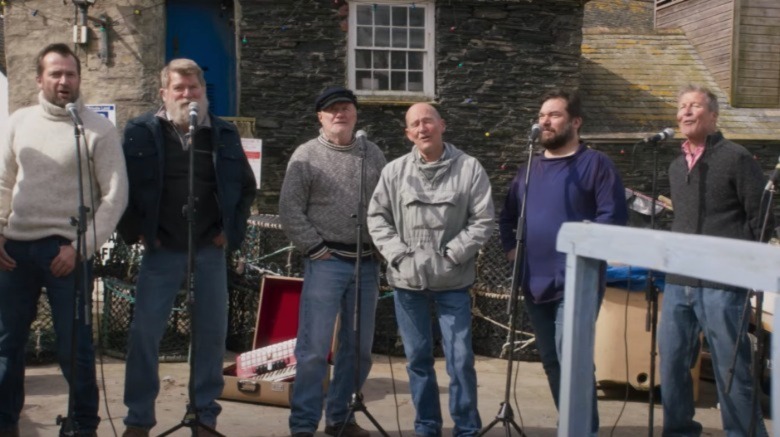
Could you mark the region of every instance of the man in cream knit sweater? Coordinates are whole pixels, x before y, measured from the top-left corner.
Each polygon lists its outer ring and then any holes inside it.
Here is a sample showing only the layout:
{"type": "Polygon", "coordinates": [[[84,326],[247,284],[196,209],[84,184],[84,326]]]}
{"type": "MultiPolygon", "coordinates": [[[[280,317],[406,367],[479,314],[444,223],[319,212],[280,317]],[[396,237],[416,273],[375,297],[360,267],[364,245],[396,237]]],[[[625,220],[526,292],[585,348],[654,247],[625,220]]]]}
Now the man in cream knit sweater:
{"type": "Polygon", "coordinates": [[[74,320],[74,305],[77,280],[89,284],[91,278],[80,278],[76,248],[77,230],[70,222],[70,217],[77,216],[79,203],[77,163],[73,124],[65,108],[68,103],[75,103],[84,125],[84,139],[81,147],[85,204],[90,209],[87,215],[86,252],[90,257],[106,241],[118,222],[127,202],[127,179],[123,156],[117,132],[108,120],[86,109],[79,97],[80,61],[66,44],[52,44],[42,50],[37,59],[38,104],[16,111],[10,118],[8,131],[0,142],[0,437],[19,436],[19,419],[24,403],[24,364],[25,348],[42,287],[46,288],[54,323],[59,364],[74,393],[72,429],[80,436],[94,436],[99,422],[98,400],[91,327],[84,324],[84,302],[78,302],[79,318],[74,320]],[[72,329],[76,329],[75,378],[71,381],[72,329]]]}

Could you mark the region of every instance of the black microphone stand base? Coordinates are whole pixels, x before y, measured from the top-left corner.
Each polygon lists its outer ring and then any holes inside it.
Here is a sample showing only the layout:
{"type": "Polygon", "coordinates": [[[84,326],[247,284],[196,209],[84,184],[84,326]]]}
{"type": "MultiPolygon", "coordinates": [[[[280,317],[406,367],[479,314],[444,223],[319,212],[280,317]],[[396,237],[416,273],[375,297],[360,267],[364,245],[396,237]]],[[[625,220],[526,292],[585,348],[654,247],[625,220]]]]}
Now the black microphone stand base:
{"type": "Polygon", "coordinates": [[[182,428],[191,428],[193,436],[199,436],[201,430],[205,431],[207,436],[222,437],[226,437],[214,429],[202,423],[195,412],[188,406],[188,410],[180,423],[172,428],[159,435],[161,437],[169,435],[182,428]]]}
{"type": "Polygon", "coordinates": [[[353,393],[351,400],[349,404],[348,411],[345,419],[335,437],[342,437],[346,428],[350,422],[350,419],[354,417],[356,412],[362,412],[374,426],[382,436],[389,437],[387,433],[370,413],[367,409],[363,401],[363,394],[359,393],[353,393]]]}
{"type": "Polygon", "coordinates": [[[485,435],[492,428],[499,423],[501,423],[505,429],[506,435],[507,437],[511,437],[511,430],[510,425],[515,429],[519,436],[523,437],[527,436],[520,427],[514,420],[514,414],[511,405],[507,402],[502,402],[500,405],[500,409],[495,419],[485,428],[478,434],[478,437],[485,435]]]}

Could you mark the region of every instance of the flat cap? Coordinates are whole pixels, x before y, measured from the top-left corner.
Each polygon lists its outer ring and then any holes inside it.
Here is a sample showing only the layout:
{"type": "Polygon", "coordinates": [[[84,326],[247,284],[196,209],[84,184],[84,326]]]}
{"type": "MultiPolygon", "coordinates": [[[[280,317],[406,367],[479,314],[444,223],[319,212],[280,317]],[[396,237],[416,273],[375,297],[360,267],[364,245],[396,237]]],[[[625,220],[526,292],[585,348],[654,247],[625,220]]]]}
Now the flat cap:
{"type": "Polygon", "coordinates": [[[357,100],[353,92],[350,90],[340,86],[333,86],[325,89],[315,100],[315,108],[317,112],[321,111],[331,105],[338,102],[349,102],[357,106],[357,100]]]}

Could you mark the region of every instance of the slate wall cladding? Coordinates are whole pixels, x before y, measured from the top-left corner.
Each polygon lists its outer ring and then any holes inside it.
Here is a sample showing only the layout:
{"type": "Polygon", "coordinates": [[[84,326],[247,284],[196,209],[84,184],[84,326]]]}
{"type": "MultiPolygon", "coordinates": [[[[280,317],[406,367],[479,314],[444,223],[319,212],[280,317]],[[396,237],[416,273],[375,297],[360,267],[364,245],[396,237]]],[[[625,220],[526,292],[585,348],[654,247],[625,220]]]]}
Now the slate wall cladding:
{"type": "MultiPolygon", "coordinates": [[[[445,139],[478,158],[491,176],[496,201],[501,200],[525,149],[525,139],[538,109],[538,98],[548,88],[578,86],[583,5],[576,0],[490,2],[453,0],[436,2],[436,103],[448,126],[445,139]]],[[[241,46],[241,115],[257,118],[257,137],[264,139],[263,185],[259,207],[262,212],[276,213],[279,191],[288,159],[297,145],[316,135],[318,125],[313,106],[313,98],[327,85],[346,83],[346,33],[342,28],[347,10],[330,0],[241,2],[240,34],[247,42],[241,46]]],[[[411,145],[404,137],[404,114],[409,105],[362,103],[359,109],[358,127],[367,131],[369,138],[384,150],[389,160],[408,152],[411,145]]]]}

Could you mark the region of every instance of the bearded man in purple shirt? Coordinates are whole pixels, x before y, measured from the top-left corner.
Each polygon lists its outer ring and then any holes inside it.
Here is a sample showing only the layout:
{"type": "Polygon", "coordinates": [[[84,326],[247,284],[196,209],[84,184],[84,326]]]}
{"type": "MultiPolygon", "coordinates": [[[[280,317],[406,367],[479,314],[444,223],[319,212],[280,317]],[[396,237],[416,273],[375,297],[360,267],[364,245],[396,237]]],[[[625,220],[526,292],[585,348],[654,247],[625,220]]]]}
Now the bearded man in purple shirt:
{"type": "MultiPolygon", "coordinates": [[[[565,254],[556,251],[556,238],[561,225],[566,222],[586,220],[599,223],[623,225],[627,222],[627,209],[623,184],[615,166],[607,156],[589,148],[579,140],[579,129],[584,124],[579,96],[574,92],[554,90],[546,93],[541,100],[538,122],[542,129],[540,143],[544,149],[543,153],[533,159],[527,196],[525,229],[526,245],[521,287],[525,298],[525,306],[536,336],[536,342],[556,407],[559,403],[563,325],[563,301],[565,277],[565,254]]],[[[516,227],[525,192],[526,166],[522,166],[511,184],[499,222],[502,245],[510,262],[515,259],[516,227]]],[[[599,425],[594,377],[594,399],[590,434],[596,437],[599,425]]],[[[603,280],[597,294],[600,303],[604,290],[603,280]]]]}

